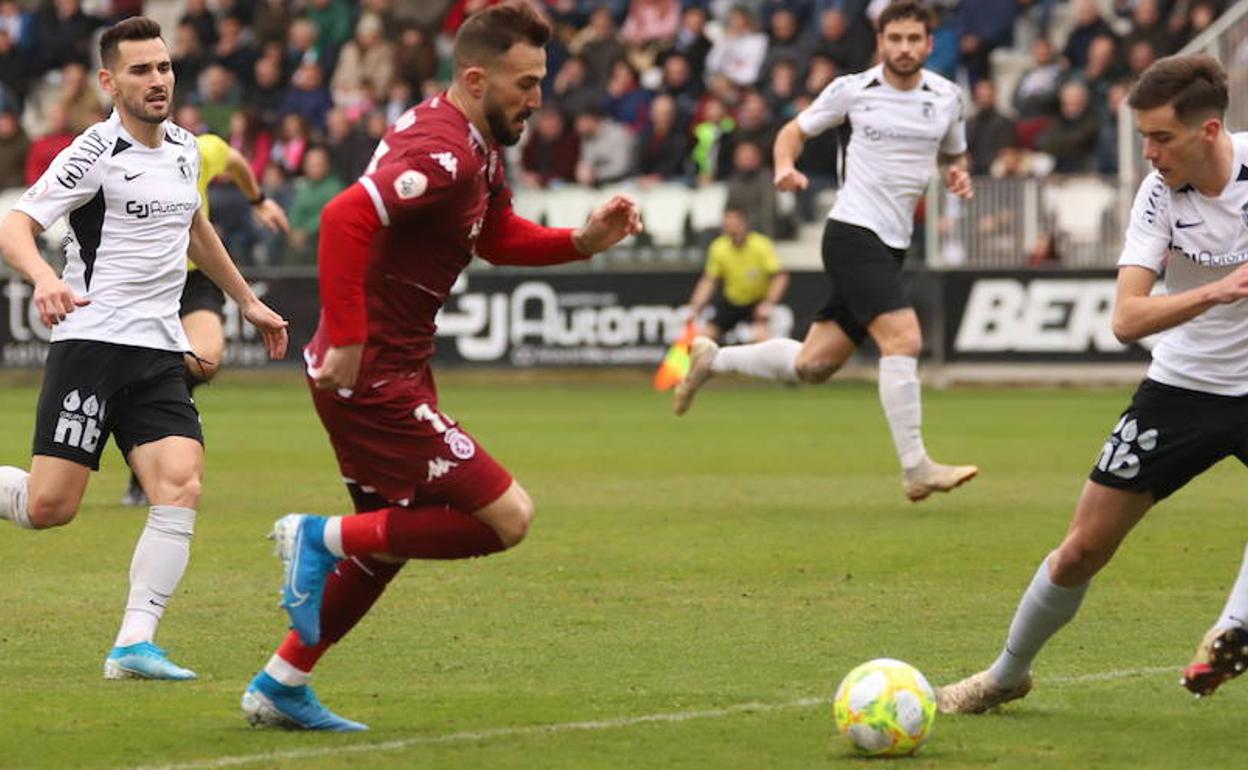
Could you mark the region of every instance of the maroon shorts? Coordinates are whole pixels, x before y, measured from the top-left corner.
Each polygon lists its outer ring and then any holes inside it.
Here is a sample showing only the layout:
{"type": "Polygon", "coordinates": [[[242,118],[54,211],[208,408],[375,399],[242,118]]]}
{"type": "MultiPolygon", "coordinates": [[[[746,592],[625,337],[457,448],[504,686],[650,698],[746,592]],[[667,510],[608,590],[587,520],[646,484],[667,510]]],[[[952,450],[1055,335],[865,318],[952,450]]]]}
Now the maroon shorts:
{"type": "Polygon", "coordinates": [[[344,479],[397,505],[412,506],[443,503],[470,514],[501,497],[512,483],[512,476],[467,433],[437,408],[437,391],[428,367],[420,374],[377,380],[370,386],[361,386],[347,398],[334,391],[319,390],[308,380],[317,412],[328,433],[344,479]]]}

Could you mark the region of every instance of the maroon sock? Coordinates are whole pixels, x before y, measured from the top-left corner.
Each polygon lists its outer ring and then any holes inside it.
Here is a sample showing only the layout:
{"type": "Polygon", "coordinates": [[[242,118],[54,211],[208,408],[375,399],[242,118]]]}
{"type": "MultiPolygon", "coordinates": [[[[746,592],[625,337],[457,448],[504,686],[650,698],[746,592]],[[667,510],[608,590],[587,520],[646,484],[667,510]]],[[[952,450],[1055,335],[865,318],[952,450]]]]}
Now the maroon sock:
{"type": "Polygon", "coordinates": [[[321,641],[315,646],[304,645],[292,629],[276,653],[300,671],[310,672],[329,647],[343,638],[365,615],[381,595],[390,581],[402,569],[403,563],[381,562],[369,556],[354,556],[340,561],[335,570],[327,579],[321,613],[321,641]]]}
{"type": "Polygon", "coordinates": [[[392,507],[342,518],[342,546],[347,555],[380,553],[403,558],[447,560],[484,556],[504,549],[504,544],[493,529],[473,516],[443,505],[417,508],[392,507]]]}

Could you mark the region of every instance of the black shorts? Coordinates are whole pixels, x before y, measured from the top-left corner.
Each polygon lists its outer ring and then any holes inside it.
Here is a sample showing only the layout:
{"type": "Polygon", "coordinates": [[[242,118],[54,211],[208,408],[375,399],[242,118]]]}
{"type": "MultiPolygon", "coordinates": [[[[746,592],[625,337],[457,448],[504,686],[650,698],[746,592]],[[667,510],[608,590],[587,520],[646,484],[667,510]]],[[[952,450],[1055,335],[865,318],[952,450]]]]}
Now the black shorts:
{"type": "Polygon", "coordinates": [[[1248,466],[1248,396],[1234,397],[1210,394],[1167,385],[1146,379],[1138,388],[1103,447],[1090,475],[1090,480],[1109,487],[1136,492],[1151,492],[1155,500],[1160,501],[1221,460],[1233,455],[1248,466]]]}
{"type": "Polygon", "coordinates": [[[730,331],[743,321],[753,321],[758,303],[746,305],[737,305],[730,302],[719,292],[712,302],[712,308],[713,314],[711,320],[723,334],[730,331]]]}
{"type": "Polygon", "coordinates": [[[198,269],[188,271],[187,277],[181,297],[179,316],[183,318],[193,312],[207,310],[216,314],[224,321],[225,316],[224,312],[225,298],[223,291],[204,274],[198,269]]]}
{"type": "Polygon", "coordinates": [[[913,306],[903,290],[901,266],[905,258],[905,251],[887,246],[876,233],[866,228],[830,219],[825,227],[822,243],[822,258],[830,286],[829,301],[815,316],[815,321],[836,321],[855,344],[860,344],[867,338],[867,326],[880,314],[913,306]]]}
{"type": "Polygon", "coordinates": [[[182,353],[85,340],[54,342],[49,349],[36,418],[33,454],[59,457],[96,470],[106,441],[111,433],[124,456],[134,447],[170,436],[188,437],[204,443],[200,421],[185,382],[185,367],[182,353]]]}

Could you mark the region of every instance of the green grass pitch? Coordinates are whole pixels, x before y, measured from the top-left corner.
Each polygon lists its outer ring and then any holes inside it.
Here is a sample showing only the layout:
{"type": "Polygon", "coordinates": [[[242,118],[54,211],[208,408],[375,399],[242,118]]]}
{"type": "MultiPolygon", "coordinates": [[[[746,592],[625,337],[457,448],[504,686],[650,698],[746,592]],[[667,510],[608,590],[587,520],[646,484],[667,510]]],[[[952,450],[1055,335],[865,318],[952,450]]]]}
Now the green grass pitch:
{"type": "MultiPolygon", "coordinates": [[[[116,505],[124,485],[123,464],[112,446],[76,522],[56,532],[28,533],[0,521],[0,768],[767,768],[880,767],[852,756],[834,735],[829,701],[839,678],[858,663],[880,655],[905,659],[939,683],[979,670],[995,657],[1017,600],[1044,553],[1060,539],[1086,472],[1129,395],[1128,391],[961,389],[925,394],[927,443],[937,459],[981,464],[982,476],[966,488],[913,506],[905,501],[874,387],[852,383],[794,390],[713,383],[687,418],[671,418],[667,398],[649,391],[643,377],[581,381],[446,375],[441,404],[517,475],[539,504],[530,539],[514,552],[472,562],[412,563],[355,633],[323,661],[315,683],[324,703],[374,729],[345,737],[250,730],[239,714],[238,696],[286,628],[276,602],[280,568],[263,537],[274,518],[288,511],[342,512],[348,503],[322,431],[295,373],[260,381],[229,373],[199,397],[209,444],[205,487],[190,569],[156,640],[202,676],[192,684],[105,682],[100,673],[124,604],[129,558],[144,516],[116,505]]],[[[1232,682],[1211,700],[1195,701],[1177,686],[1179,670],[1223,603],[1245,543],[1244,471],[1234,462],[1221,465],[1150,514],[1090,592],[1082,612],[1040,657],[1034,694],[998,714],[937,719],[931,741],[906,768],[1202,768],[1243,766],[1248,682],[1232,682]]],[[[0,390],[0,463],[27,463],[36,390],[12,383],[0,390]]]]}

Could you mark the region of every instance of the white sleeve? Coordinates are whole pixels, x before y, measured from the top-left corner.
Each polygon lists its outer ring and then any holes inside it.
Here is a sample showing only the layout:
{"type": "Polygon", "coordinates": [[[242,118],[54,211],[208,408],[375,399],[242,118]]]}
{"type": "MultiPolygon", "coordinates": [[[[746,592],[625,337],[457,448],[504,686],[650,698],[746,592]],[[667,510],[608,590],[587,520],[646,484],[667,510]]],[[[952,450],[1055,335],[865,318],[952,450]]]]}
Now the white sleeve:
{"type": "Polygon", "coordinates": [[[948,129],[941,141],[940,152],[946,155],[960,155],[966,152],[968,148],[966,136],[964,113],[964,106],[960,95],[956,95],[952,109],[956,110],[948,129]]]}
{"type": "Polygon", "coordinates": [[[1169,216],[1170,191],[1155,173],[1145,179],[1137,192],[1126,231],[1123,249],[1118,261],[1119,266],[1140,266],[1161,274],[1171,239],[1169,216]]]}
{"type": "Polygon", "coordinates": [[[21,197],[13,208],[30,216],[46,229],[59,219],[86,203],[100,191],[107,154],[112,148],[112,142],[106,140],[95,130],[89,130],[75,138],[72,144],[58,154],[44,173],[21,197]]]}
{"type": "Polygon", "coordinates": [[[838,77],[829,84],[810,105],[797,116],[798,125],[806,136],[814,136],[844,123],[849,110],[853,91],[850,78],[838,77]]]}

